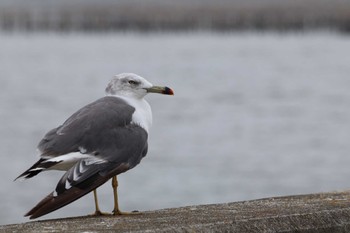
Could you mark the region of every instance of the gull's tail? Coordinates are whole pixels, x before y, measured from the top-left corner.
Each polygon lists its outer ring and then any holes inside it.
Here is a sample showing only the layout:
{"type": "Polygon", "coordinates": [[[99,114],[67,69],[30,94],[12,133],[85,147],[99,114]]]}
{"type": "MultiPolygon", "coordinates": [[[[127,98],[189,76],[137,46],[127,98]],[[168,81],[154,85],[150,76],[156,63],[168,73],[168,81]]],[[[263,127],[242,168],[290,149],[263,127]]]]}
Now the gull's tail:
{"type": "Polygon", "coordinates": [[[35,176],[41,172],[58,163],[56,162],[48,162],[47,159],[41,158],[36,162],[36,163],[20,175],[13,181],[15,181],[19,179],[28,179],[35,176]]]}

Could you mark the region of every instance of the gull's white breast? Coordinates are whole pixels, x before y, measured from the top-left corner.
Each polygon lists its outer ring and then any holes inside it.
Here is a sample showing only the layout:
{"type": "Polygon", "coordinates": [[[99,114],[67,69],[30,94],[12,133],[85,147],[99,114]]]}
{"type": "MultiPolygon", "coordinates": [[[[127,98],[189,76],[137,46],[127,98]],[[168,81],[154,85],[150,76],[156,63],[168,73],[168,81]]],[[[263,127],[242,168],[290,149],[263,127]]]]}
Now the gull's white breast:
{"type": "Polygon", "coordinates": [[[148,102],[144,99],[133,98],[121,96],[116,96],[126,101],[127,103],[135,108],[135,111],[132,116],[132,123],[135,124],[139,125],[146,130],[147,134],[152,125],[152,113],[151,108],[148,102]]]}

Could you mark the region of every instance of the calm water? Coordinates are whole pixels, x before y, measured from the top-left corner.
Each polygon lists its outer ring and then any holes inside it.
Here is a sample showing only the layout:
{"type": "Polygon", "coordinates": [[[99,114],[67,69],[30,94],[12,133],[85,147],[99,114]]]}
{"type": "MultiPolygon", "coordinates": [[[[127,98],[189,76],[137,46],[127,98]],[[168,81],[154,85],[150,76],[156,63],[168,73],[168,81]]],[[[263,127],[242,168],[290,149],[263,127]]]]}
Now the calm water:
{"type": "MultiPolygon", "coordinates": [[[[57,35],[53,34],[9,35],[0,35],[0,136],[1,156],[0,175],[1,179],[0,224],[24,222],[23,214],[54,189],[62,172],[47,172],[25,182],[13,182],[13,179],[37,160],[35,147],[43,135],[50,129],[60,124],[78,108],[102,96],[105,86],[113,74],[124,72],[134,72],[143,76],[153,83],[172,87],[175,91],[175,96],[148,95],[154,114],[154,124],[150,138],[150,149],[148,155],[138,167],[120,176],[120,203],[123,210],[148,210],[197,204],[228,202],[273,196],[349,189],[350,142],[350,37],[328,33],[300,34],[230,34],[222,35],[199,33],[195,34],[125,34],[57,35]]],[[[93,211],[93,197],[89,195],[45,217],[50,218],[88,214],[93,211]]],[[[104,211],[112,211],[112,194],[109,183],[99,189],[101,206],[104,211]]]]}

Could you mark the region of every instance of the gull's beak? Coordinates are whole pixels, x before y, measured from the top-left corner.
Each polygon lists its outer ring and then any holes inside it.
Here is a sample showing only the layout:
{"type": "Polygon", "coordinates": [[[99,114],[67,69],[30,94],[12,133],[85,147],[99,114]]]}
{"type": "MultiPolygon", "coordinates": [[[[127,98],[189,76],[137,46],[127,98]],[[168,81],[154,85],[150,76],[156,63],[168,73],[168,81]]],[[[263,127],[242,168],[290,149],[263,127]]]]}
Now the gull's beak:
{"type": "Polygon", "coordinates": [[[174,93],[172,89],[167,87],[155,86],[153,86],[149,88],[145,88],[148,93],[158,93],[168,95],[174,95],[174,93]]]}

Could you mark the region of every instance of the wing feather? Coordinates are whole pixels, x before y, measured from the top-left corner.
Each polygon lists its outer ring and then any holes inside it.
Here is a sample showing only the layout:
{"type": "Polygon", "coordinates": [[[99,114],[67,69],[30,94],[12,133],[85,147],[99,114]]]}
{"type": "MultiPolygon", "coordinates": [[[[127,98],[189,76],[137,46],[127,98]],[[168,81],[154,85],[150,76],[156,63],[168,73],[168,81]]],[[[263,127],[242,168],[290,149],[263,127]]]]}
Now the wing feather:
{"type": "Polygon", "coordinates": [[[96,142],[96,135],[98,135],[105,130],[124,126],[130,123],[132,118],[132,115],[135,110],[132,106],[128,105],[124,100],[114,97],[104,97],[86,106],[79,110],[70,117],[60,126],[49,131],[39,143],[38,148],[43,156],[47,157],[48,156],[55,157],[61,155],[79,151],[83,148],[86,150],[86,153],[91,153],[98,144],[96,142]]]}
{"type": "Polygon", "coordinates": [[[147,153],[147,134],[144,129],[136,125],[130,125],[110,132],[110,136],[114,136],[115,141],[106,141],[114,144],[107,144],[105,149],[100,148],[100,152],[99,157],[94,158],[94,157],[82,159],[78,162],[65,173],[57,184],[55,191],[51,193],[47,196],[25,215],[33,219],[54,211],[74,201],[95,189],[107,181],[112,177],[128,170],[136,166],[147,153]]]}

